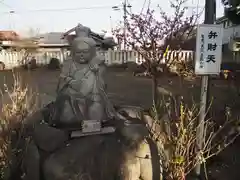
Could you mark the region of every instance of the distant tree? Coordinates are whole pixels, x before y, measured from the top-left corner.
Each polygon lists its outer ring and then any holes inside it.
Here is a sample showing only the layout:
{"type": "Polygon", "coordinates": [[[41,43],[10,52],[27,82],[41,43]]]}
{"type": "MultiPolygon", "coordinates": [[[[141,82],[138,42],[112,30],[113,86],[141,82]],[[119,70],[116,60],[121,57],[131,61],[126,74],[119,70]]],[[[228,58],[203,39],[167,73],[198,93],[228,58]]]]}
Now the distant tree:
{"type": "Polygon", "coordinates": [[[240,0],[222,0],[223,6],[224,4],[224,9],[225,15],[232,23],[236,24],[240,24],[240,0]]]}
{"type": "MultiPolygon", "coordinates": [[[[150,8],[150,0],[147,7],[145,12],[144,9],[140,14],[136,14],[131,12],[128,12],[126,23],[127,25],[126,38],[128,47],[135,50],[143,56],[146,61],[144,64],[146,69],[152,77],[153,85],[153,101],[156,102],[157,86],[157,77],[160,75],[164,75],[164,73],[168,73],[170,69],[175,62],[174,60],[167,57],[164,53],[167,47],[171,50],[180,50],[182,45],[184,41],[191,39],[196,31],[196,24],[198,19],[200,15],[194,12],[189,17],[187,14],[187,9],[186,4],[187,0],[172,0],[170,3],[170,7],[174,14],[170,14],[166,12],[158,5],[158,11],[155,11],[150,8]],[[163,59],[165,59],[165,63],[161,63],[163,59]]],[[[114,32],[115,36],[122,42],[124,38],[124,34],[123,27],[121,26],[116,28],[114,32]]]]}
{"type": "Polygon", "coordinates": [[[29,28],[28,33],[27,31],[27,36],[31,38],[36,37],[39,35],[40,31],[40,29],[38,28],[29,28]]]}
{"type": "Polygon", "coordinates": [[[36,29],[30,28],[28,33],[27,36],[28,37],[22,38],[18,39],[20,40],[14,41],[14,48],[18,51],[22,52],[24,54],[20,62],[22,65],[26,65],[26,64],[30,63],[30,61],[35,59],[34,56],[38,51],[39,49],[38,41],[39,29],[36,29]]]}

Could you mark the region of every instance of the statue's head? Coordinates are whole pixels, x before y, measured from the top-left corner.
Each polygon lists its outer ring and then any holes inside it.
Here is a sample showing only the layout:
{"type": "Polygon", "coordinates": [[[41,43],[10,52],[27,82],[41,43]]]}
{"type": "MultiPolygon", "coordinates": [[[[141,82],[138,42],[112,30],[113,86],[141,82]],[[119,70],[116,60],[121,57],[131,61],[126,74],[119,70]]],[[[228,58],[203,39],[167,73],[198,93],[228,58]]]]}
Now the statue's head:
{"type": "Polygon", "coordinates": [[[74,39],[72,45],[72,53],[74,61],[78,62],[79,63],[85,63],[89,62],[92,58],[96,56],[96,45],[95,41],[91,38],[87,37],[78,37],[74,39]]]}
{"type": "Polygon", "coordinates": [[[71,44],[71,48],[73,59],[75,62],[82,63],[86,63],[90,61],[96,54],[96,43],[90,36],[90,29],[80,24],[76,27],[76,37],[71,44]]]}

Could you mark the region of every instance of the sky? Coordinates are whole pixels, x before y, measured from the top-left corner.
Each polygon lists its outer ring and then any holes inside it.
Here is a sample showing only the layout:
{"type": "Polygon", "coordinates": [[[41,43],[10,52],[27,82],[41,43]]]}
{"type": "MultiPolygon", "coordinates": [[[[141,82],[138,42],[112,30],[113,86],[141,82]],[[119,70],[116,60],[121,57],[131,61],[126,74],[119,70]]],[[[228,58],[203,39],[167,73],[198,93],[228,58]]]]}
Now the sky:
{"type": "MultiPolygon", "coordinates": [[[[117,6],[121,7],[123,1],[119,0],[0,0],[0,30],[13,30],[23,35],[26,35],[30,33],[61,32],[68,30],[80,23],[91,28],[94,32],[100,33],[104,30],[105,31],[111,32],[111,28],[113,28],[122,20],[123,10],[115,11],[110,7],[117,6]]],[[[145,0],[128,0],[132,7],[132,12],[140,12],[143,6],[145,0]]],[[[151,0],[151,6],[155,7],[159,4],[166,12],[170,12],[169,4],[167,0],[151,0]]],[[[187,4],[191,7],[198,7],[200,8],[204,6],[204,0],[189,0],[187,4]]],[[[223,10],[220,0],[217,0],[217,17],[222,16],[223,10]]],[[[189,8],[188,13],[192,13],[192,8],[189,8]]]]}

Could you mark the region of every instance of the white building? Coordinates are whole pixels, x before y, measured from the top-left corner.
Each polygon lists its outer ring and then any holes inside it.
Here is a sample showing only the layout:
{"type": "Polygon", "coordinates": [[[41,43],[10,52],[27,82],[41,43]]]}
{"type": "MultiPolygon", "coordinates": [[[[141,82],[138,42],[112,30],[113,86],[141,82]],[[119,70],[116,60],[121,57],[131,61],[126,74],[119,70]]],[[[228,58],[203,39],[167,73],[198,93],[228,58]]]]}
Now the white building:
{"type": "MultiPolygon", "coordinates": [[[[236,63],[240,64],[240,25],[236,25],[231,22],[227,17],[221,17],[216,20],[216,24],[223,24],[224,29],[223,32],[223,57],[222,61],[226,63],[236,63]]],[[[234,64],[235,68],[240,68],[235,65],[234,64]]]]}
{"type": "Polygon", "coordinates": [[[232,41],[230,40],[236,40],[236,41],[238,40],[239,42],[240,34],[240,25],[235,25],[230,21],[229,21],[227,17],[221,17],[216,20],[216,24],[223,24],[224,29],[223,36],[223,44],[228,44],[232,41]]]}

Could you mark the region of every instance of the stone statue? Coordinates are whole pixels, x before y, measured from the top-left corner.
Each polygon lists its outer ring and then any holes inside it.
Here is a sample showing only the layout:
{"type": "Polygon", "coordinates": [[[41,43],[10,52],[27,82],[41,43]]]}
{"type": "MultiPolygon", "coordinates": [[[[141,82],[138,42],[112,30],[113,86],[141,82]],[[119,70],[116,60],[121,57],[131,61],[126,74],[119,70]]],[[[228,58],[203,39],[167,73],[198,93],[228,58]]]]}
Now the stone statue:
{"type": "Polygon", "coordinates": [[[158,147],[153,144],[154,142],[149,139],[150,135],[145,122],[151,127],[155,120],[145,119],[142,113],[143,109],[135,109],[132,107],[119,107],[117,112],[108,99],[105,91],[106,89],[104,78],[105,67],[104,62],[104,58],[96,54],[96,44],[93,39],[89,37],[89,29],[83,26],[79,26],[78,35],[73,41],[71,48],[71,57],[64,62],[57,91],[57,97],[55,102],[51,103],[29,120],[24,123],[30,122],[28,126],[24,125],[27,134],[22,136],[28,145],[24,151],[22,151],[24,158],[21,166],[25,175],[24,180],[39,180],[43,178],[46,180],[77,179],[110,180],[118,178],[122,180],[131,179],[136,179],[151,180],[160,179],[160,167],[162,167],[159,157],[158,147]],[[82,122],[91,122],[91,120],[96,120],[102,122],[106,122],[94,136],[87,136],[95,134],[82,132],[82,122]],[[109,123],[119,130],[115,134],[106,136],[99,135],[99,134],[112,133],[109,123]],[[127,124],[117,123],[111,123],[114,119],[127,124]],[[79,136],[72,136],[72,132],[78,132],[79,136]],[[86,136],[85,138],[72,138],[72,137],[86,136]],[[121,116],[120,112],[125,115],[121,116]],[[61,125],[65,129],[60,128],[61,125]]]}
{"type": "MultiPolygon", "coordinates": [[[[96,43],[90,36],[89,38],[90,29],[81,25],[76,27],[77,31],[77,37],[73,41],[71,45],[71,58],[65,61],[63,65],[62,71],[60,76],[60,80],[57,92],[58,93],[56,103],[57,108],[55,114],[53,118],[53,124],[60,122],[72,124],[79,124],[83,120],[99,120],[103,122],[118,116],[108,98],[105,91],[106,88],[104,80],[104,75],[105,69],[104,58],[101,56],[96,54],[96,43]]],[[[72,126],[76,127],[75,125],[72,126]]]]}
{"type": "Polygon", "coordinates": [[[79,23],[77,26],[69,30],[65,33],[63,34],[63,38],[64,38],[69,34],[73,32],[75,32],[77,38],[78,37],[88,36],[88,38],[91,32],[91,29],[87,27],[86,27],[79,23]],[[84,31],[83,29],[84,27],[84,31]]]}

